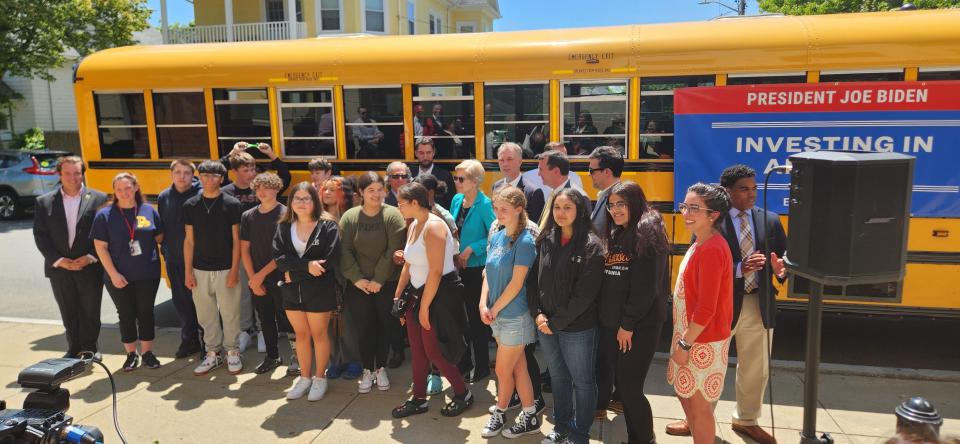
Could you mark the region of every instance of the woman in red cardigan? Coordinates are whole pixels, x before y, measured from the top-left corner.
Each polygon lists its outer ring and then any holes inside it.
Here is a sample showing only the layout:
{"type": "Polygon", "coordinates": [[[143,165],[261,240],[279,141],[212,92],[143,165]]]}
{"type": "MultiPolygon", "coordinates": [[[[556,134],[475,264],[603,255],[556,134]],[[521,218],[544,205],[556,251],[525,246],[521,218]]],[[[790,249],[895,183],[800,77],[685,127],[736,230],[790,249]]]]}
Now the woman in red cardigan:
{"type": "Polygon", "coordinates": [[[715,423],[712,404],[718,400],[722,391],[727,367],[732,318],[733,268],[732,257],[727,243],[717,230],[730,206],[728,196],[722,188],[697,182],[688,189],[684,202],[678,205],[686,226],[695,238],[680,266],[673,299],[673,347],[667,371],[668,382],[673,386],[684,410],[695,444],[714,443],[715,423]]]}

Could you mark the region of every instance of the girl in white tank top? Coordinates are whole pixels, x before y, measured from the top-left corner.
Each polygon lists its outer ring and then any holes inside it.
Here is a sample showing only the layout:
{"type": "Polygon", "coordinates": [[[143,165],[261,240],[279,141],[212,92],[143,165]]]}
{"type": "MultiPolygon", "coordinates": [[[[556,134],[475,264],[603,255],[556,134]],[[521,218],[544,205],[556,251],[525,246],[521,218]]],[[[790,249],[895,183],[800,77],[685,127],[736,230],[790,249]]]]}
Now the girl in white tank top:
{"type": "MultiPolygon", "coordinates": [[[[414,288],[419,288],[423,287],[426,281],[429,269],[427,258],[426,249],[423,238],[423,231],[420,231],[419,236],[411,240],[408,240],[404,250],[404,259],[409,263],[410,283],[414,288]]],[[[430,214],[427,219],[426,223],[435,223],[439,222],[443,227],[446,233],[445,237],[444,260],[442,274],[445,275],[456,270],[452,255],[457,254],[458,247],[449,229],[444,221],[435,215],[430,214]]],[[[414,220],[411,224],[409,228],[411,235],[417,232],[418,221],[414,220]]]]}

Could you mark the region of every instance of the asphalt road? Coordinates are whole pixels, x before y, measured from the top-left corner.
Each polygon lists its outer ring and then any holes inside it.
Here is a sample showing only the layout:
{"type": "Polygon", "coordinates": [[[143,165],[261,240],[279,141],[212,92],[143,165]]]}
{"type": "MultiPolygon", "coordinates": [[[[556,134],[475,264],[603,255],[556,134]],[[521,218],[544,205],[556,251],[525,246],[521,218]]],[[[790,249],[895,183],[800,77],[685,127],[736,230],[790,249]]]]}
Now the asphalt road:
{"type": "MultiPolygon", "coordinates": [[[[829,313],[824,315],[822,335],[823,339],[822,361],[828,363],[863,365],[898,368],[960,370],[960,319],[896,317],[870,317],[859,315],[829,313]]],[[[32,221],[22,220],[11,222],[0,222],[0,317],[59,320],[59,313],[47,279],[43,276],[42,257],[35,247],[31,231],[32,221]]],[[[774,339],[774,359],[803,361],[805,352],[806,312],[782,311],[778,316],[778,324],[774,339]]],[[[164,327],[179,327],[179,320],[171,302],[169,289],[162,283],[157,298],[157,325],[164,327]]],[[[117,322],[116,309],[105,291],[102,306],[102,320],[108,324],[117,322]]],[[[667,351],[670,326],[665,325],[661,351],[667,351]]]]}

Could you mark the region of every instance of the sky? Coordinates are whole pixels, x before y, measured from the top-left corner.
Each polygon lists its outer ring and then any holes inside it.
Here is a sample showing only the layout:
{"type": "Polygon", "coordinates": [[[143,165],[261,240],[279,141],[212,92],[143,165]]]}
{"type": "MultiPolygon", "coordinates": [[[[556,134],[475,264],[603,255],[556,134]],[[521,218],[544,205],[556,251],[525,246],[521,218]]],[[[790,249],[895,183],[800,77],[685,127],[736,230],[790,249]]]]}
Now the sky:
{"type": "MultiPolygon", "coordinates": [[[[716,4],[701,5],[697,0],[499,0],[502,19],[494,21],[494,31],[503,31],[600,26],[687,21],[708,20],[731,11],[716,4]]],[[[167,0],[168,22],[186,24],[193,21],[193,4],[185,0],[167,0]]],[[[148,7],[155,11],[151,19],[151,25],[160,26],[160,0],[148,0],[148,7]]],[[[758,13],[756,0],[748,0],[747,14],[754,14],[758,13]]],[[[727,5],[734,7],[734,0],[724,0],[727,5]]]]}

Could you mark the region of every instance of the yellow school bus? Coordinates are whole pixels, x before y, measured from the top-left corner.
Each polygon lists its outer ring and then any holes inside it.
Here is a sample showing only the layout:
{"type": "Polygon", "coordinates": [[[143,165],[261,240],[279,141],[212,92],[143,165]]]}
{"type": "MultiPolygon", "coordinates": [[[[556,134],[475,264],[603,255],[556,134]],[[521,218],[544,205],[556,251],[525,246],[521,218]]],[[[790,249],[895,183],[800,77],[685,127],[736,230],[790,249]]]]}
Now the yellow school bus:
{"type": "MultiPolygon", "coordinates": [[[[124,47],[97,52],[81,61],[74,76],[81,143],[90,186],[108,191],[112,177],[122,170],[137,174],[147,195],[155,195],[170,184],[168,169],[171,158],[214,159],[226,154],[237,141],[269,143],[292,168],[295,181],[307,179],[307,160],[326,156],[341,174],[383,169],[390,160],[414,161],[413,139],[417,135],[434,135],[441,164],[469,156],[482,160],[487,170],[486,188],[498,177],[495,148],[504,141],[520,142],[528,156],[542,150],[546,141],[563,140],[589,194],[596,196],[587,174],[587,159],[575,157],[598,145],[621,146],[627,160],[623,179],[636,181],[665,216],[678,260],[690,238],[673,209],[673,89],[683,87],[778,83],[898,81],[960,79],[960,9],[796,17],[776,16],[719,19],[703,22],[510,32],[401,36],[354,35],[285,41],[124,47]]],[[[954,218],[914,218],[910,225],[907,277],[897,300],[883,303],[834,302],[829,309],[960,317],[960,222],[954,218]]],[[[803,307],[783,289],[779,295],[784,307],[803,307]]]]}

